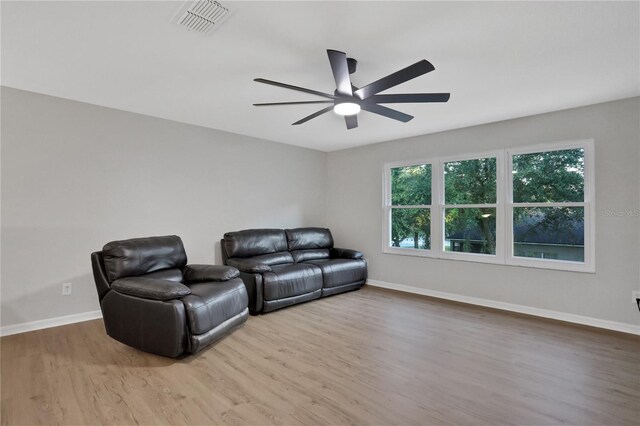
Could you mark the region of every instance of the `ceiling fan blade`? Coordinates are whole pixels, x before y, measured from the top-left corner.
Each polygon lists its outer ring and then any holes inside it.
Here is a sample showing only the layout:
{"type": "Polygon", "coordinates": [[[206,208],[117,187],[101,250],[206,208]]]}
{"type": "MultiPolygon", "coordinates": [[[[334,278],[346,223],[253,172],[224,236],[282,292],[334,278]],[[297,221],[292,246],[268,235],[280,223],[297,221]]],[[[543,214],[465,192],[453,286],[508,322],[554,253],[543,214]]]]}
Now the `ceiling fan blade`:
{"type": "Polygon", "coordinates": [[[346,55],[344,52],[328,49],[327,52],[333,74],[336,84],[337,92],[341,95],[348,96],[352,96],[351,80],[350,80],[346,55]]]}
{"type": "Polygon", "coordinates": [[[432,71],[435,69],[431,63],[426,60],[422,60],[410,66],[384,77],[357,90],[354,94],[361,99],[365,99],[380,92],[432,71]]]}
{"type": "Polygon", "coordinates": [[[329,106],[310,115],[292,124],[293,125],[297,125],[302,124],[325,113],[333,109],[333,106],[329,106]]]}
{"type": "Polygon", "coordinates": [[[285,88],[292,90],[303,92],[323,97],[331,99],[336,99],[336,96],[329,94],[300,87],[287,84],[261,78],[257,78],[253,81],[262,83],[280,87],[285,88]]]}
{"type": "Polygon", "coordinates": [[[376,103],[419,103],[442,102],[447,102],[450,97],[450,93],[416,93],[412,94],[391,94],[373,95],[366,100],[376,103]]]}
{"type": "Polygon", "coordinates": [[[334,101],[328,100],[319,100],[317,101],[302,101],[284,102],[262,103],[256,103],[252,105],[257,106],[265,106],[284,105],[288,105],[309,104],[315,104],[334,103],[334,101]]]}
{"type": "Polygon", "coordinates": [[[361,108],[367,111],[406,123],[415,117],[412,116],[396,110],[372,103],[362,103],[361,108]]]}
{"type": "Polygon", "coordinates": [[[345,121],[347,128],[347,129],[351,129],[359,127],[358,126],[358,124],[357,115],[353,115],[349,116],[345,116],[345,121]]]}

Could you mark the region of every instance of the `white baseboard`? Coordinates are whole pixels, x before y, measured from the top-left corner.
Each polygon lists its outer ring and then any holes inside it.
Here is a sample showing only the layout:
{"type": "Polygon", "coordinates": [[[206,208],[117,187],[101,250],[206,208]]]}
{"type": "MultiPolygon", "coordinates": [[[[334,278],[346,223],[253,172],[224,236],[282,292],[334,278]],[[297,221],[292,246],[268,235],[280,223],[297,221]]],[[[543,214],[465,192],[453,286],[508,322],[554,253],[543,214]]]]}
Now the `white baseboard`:
{"type": "MultiPolygon", "coordinates": [[[[487,307],[573,323],[627,333],[640,335],[640,325],[617,322],[572,314],[491,300],[420,288],[381,281],[368,279],[366,284],[375,287],[385,288],[415,294],[487,307]]],[[[0,336],[7,336],[31,331],[102,318],[102,314],[100,310],[81,313],[1,327],[0,328],[0,336]]]]}
{"type": "Polygon", "coordinates": [[[80,322],[102,318],[102,314],[100,310],[81,313],[57,317],[41,320],[0,327],[0,336],[6,336],[37,330],[60,326],[80,322]]]}
{"type": "Polygon", "coordinates": [[[589,326],[633,334],[640,335],[640,325],[629,324],[566,313],[521,305],[478,298],[426,289],[381,281],[368,279],[367,285],[395,290],[437,298],[476,305],[552,319],[589,326]]]}

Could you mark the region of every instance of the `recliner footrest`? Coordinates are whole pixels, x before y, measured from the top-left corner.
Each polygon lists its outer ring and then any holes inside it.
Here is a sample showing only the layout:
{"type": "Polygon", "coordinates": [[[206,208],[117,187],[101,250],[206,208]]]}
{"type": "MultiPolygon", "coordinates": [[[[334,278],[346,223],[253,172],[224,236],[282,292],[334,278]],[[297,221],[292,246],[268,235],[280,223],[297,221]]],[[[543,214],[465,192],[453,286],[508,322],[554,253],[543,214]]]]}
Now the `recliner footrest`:
{"type": "Polygon", "coordinates": [[[321,291],[323,290],[319,289],[313,292],[301,295],[275,300],[269,301],[264,299],[263,306],[263,313],[269,312],[289,306],[313,300],[320,298],[322,295],[321,291]]]}

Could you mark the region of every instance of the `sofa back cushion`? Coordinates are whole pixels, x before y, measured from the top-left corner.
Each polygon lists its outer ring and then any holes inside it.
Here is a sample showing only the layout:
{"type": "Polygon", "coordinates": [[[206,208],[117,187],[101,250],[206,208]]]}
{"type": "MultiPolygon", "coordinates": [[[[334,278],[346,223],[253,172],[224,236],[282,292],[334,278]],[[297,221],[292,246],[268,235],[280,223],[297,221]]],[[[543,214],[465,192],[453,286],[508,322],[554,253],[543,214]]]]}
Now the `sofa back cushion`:
{"type": "Polygon", "coordinates": [[[291,253],[296,263],[302,262],[310,260],[328,259],[330,256],[330,249],[310,249],[306,250],[300,250],[292,251],[291,253]]]}
{"type": "Polygon", "coordinates": [[[122,277],[138,276],[165,269],[181,269],[187,264],[187,258],[182,241],[178,236],[171,235],[157,237],[139,238],[110,242],[103,247],[102,253],[104,265],[109,283],[122,277]]]}
{"type": "Polygon", "coordinates": [[[287,251],[287,239],[284,230],[276,229],[252,229],[235,232],[226,232],[223,239],[226,252],[229,258],[244,258],[269,254],[287,251]]]}
{"type": "Polygon", "coordinates": [[[334,242],[330,230],[325,228],[308,228],[287,229],[286,232],[289,249],[296,263],[310,260],[329,259],[329,251],[333,246],[334,242]]]}
{"type": "Polygon", "coordinates": [[[289,251],[283,251],[285,252],[280,252],[263,255],[255,256],[251,258],[256,261],[270,266],[276,265],[293,263],[294,259],[289,251]]]}
{"type": "Polygon", "coordinates": [[[293,251],[315,249],[328,249],[332,248],[334,243],[330,230],[326,228],[309,228],[286,229],[286,233],[288,245],[288,250],[293,251]]]}

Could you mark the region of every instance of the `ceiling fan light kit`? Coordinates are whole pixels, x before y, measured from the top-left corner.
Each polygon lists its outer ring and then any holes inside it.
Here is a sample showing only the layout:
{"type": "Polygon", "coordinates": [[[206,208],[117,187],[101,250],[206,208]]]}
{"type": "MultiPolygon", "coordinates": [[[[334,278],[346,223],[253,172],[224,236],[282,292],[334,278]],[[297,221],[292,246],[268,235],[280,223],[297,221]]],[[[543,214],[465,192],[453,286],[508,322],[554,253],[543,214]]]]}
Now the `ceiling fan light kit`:
{"type": "Polygon", "coordinates": [[[304,118],[293,123],[293,125],[302,124],[331,110],[339,115],[344,116],[347,129],[352,129],[358,127],[357,114],[363,110],[402,122],[407,122],[415,117],[381,105],[391,103],[421,103],[448,102],[450,93],[427,93],[393,94],[379,95],[379,93],[434,70],[434,66],[425,59],[360,88],[353,86],[350,75],[356,71],[357,61],[352,58],[347,58],[344,52],[328,49],[327,53],[336,85],[336,89],[333,95],[326,93],[291,85],[261,78],[254,79],[254,81],[326,98],[324,100],[289,102],[257,103],[253,106],[297,105],[304,104],[332,104],[304,118]]]}
{"type": "Polygon", "coordinates": [[[349,101],[339,102],[335,103],[333,109],[336,114],[343,116],[347,116],[354,115],[358,114],[361,110],[361,106],[357,103],[349,101]]]}

